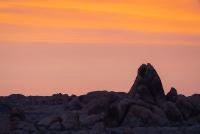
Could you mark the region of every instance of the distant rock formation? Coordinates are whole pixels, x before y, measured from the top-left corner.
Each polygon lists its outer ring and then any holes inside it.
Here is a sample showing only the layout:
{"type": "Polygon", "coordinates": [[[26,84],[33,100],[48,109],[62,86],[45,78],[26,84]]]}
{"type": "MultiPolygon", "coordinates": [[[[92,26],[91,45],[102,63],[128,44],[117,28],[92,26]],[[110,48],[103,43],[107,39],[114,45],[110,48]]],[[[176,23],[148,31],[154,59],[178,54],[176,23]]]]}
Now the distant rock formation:
{"type": "Polygon", "coordinates": [[[61,93],[50,96],[27,96],[16,94],[4,97],[0,97],[0,133],[6,134],[9,133],[23,134],[30,133],[40,133],[44,134],[48,133],[77,134],[166,134],[170,133],[183,134],[200,134],[200,94],[195,94],[188,97],[178,94],[176,89],[173,88],[165,95],[161,80],[158,74],[152,65],[148,63],[149,64],[143,64],[139,67],[137,76],[133,85],[128,93],[119,92],[97,91],[91,92],[85,95],[77,96],[73,95],[71,96],[61,93]]]}
{"type": "Polygon", "coordinates": [[[150,103],[159,103],[159,102],[164,100],[165,98],[165,96],[163,88],[162,83],[158,74],[154,68],[149,62],[146,66],[146,64],[143,64],[139,67],[137,76],[135,81],[129,92],[129,95],[133,97],[138,97],[150,103]]]}

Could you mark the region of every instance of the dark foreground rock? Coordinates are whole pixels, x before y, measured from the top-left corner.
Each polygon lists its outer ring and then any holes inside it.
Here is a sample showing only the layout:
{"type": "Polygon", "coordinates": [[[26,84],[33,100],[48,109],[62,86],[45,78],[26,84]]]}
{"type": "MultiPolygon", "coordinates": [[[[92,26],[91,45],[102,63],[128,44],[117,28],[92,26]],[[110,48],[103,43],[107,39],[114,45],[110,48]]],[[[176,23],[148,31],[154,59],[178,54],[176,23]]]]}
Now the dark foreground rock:
{"type": "Polygon", "coordinates": [[[0,134],[77,134],[170,134],[200,134],[200,94],[195,94],[188,97],[178,94],[175,88],[173,88],[165,95],[161,80],[157,72],[151,64],[144,64],[139,67],[137,76],[133,85],[128,93],[117,92],[99,91],[91,92],[85,95],[77,96],[73,95],[71,96],[64,94],[55,94],[51,96],[27,96],[16,94],[4,97],[0,97],[0,134]]]}

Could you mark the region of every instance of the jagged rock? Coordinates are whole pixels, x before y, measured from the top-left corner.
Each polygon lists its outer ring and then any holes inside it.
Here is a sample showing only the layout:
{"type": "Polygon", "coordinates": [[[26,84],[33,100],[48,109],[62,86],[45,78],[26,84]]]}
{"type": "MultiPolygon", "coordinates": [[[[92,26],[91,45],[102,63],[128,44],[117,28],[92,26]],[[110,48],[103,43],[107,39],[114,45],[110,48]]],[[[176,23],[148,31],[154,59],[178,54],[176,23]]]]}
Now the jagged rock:
{"type": "Polygon", "coordinates": [[[169,101],[176,102],[177,98],[177,90],[176,89],[172,87],[170,91],[168,92],[166,96],[166,100],[169,101]]]}
{"type": "Polygon", "coordinates": [[[50,104],[53,105],[58,105],[62,104],[66,102],[68,102],[69,98],[70,97],[66,94],[59,93],[57,94],[53,94],[50,100],[51,101],[50,104]]]}
{"type": "Polygon", "coordinates": [[[164,112],[165,112],[168,119],[173,122],[182,122],[183,120],[182,114],[181,113],[174,103],[170,102],[166,102],[164,105],[164,112]]]}
{"type": "Polygon", "coordinates": [[[151,102],[159,103],[165,99],[165,96],[162,84],[160,78],[157,73],[156,71],[151,64],[148,63],[147,65],[143,64],[142,64],[138,70],[138,73],[135,81],[129,92],[129,95],[133,97],[142,97],[140,98],[148,102],[153,103],[151,102]]]}

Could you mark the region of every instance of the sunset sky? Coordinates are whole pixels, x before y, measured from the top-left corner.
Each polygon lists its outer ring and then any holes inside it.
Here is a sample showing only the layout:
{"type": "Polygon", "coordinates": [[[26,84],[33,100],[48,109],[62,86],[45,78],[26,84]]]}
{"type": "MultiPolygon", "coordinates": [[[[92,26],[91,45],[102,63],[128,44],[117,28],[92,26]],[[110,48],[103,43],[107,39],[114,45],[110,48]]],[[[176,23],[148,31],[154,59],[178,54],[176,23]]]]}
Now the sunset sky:
{"type": "Polygon", "coordinates": [[[127,92],[130,88],[135,79],[137,71],[140,64],[149,62],[154,65],[162,80],[166,92],[168,92],[173,85],[179,92],[188,95],[195,93],[200,93],[200,0],[70,0],[0,0],[0,95],[8,95],[14,93],[21,93],[27,95],[49,95],[59,92],[78,95],[95,90],[110,90],[127,92]]]}

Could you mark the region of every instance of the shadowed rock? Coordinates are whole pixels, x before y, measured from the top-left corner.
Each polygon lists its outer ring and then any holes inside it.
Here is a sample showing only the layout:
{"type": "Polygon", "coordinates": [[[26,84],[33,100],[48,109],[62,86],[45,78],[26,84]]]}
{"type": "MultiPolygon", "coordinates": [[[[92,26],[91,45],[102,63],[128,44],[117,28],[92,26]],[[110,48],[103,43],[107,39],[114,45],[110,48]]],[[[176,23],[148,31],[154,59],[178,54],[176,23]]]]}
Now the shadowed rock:
{"type": "Polygon", "coordinates": [[[159,103],[164,100],[165,100],[165,96],[162,84],[159,76],[156,71],[152,65],[148,63],[147,65],[145,64],[143,64],[139,67],[137,76],[135,81],[129,92],[129,95],[132,97],[137,97],[141,99],[150,103],[159,103]]]}
{"type": "Polygon", "coordinates": [[[166,96],[166,100],[174,102],[176,102],[177,98],[177,90],[176,89],[172,87],[170,91],[168,92],[166,96]]]}

